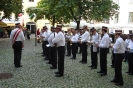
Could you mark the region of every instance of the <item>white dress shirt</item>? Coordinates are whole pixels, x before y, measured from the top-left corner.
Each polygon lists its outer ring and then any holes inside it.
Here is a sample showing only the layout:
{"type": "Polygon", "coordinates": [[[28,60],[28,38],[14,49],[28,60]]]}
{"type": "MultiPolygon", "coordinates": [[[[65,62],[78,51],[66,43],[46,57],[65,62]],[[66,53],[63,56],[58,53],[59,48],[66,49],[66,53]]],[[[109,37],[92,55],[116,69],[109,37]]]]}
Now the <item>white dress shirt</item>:
{"type": "Polygon", "coordinates": [[[90,40],[90,35],[88,31],[84,31],[86,32],[82,35],[81,40],[81,42],[88,42],[89,38],[90,40]]]}
{"type": "Polygon", "coordinates": [[[79,39],[78,35],[74,34],[76,35],[73,35],[71,39],[72,43],[77,43],[78,41],[78,37],[79,39]]]}
{"type": "Polygon", "coordinates": [[[97,32],[96,33],[92,35],[92,41],[90,41],[94,44],[92,45],[95,46],[99,43],[99,36],[97,32]]]}
{"type": "Polygon", "coordinates": [[[46,31],[42,34],[43,38],[44,36],[43,41],[48,41],[48,39],[51,33],[50,31],[46,31]]]}
{"type": "Polygon", "coordinates": [[[64,46],[65,46],[65,39],[64,34],[60,31],[61,32],[57,33],[57,36],[51,41],[55,44],[56,42],[57,46],[57,47],[64,46]]]}
{"type": "Polygon", "coordinates": [[[125,42],[120,36],[118,39],[117,37],[115,44],[113,46],[114,53],[118,53],[117,54],[121,53],[125,53],[125,42]]]}
{"type": "Polygon", "coordinates": [[[108,34],[106,33],[105,32],[104,36],[103,36],[101,41],[99,45],[100,48],[109,48],[110,39],[108,34]]]}
{"type": "MultiPolygon", "coordinates": [[[[24,43],[25,38],[22,30],[18,35],[15,41],[22,41],[20,42],[24,43]]],[[[21,29],[17,28],[14,28],[16,29],[12,30],[10,35],[11,43],[13,43],[13,37],[16,31],[21,29]]]]}
{"type": "Polygon", "coordinates": [[[129,48],[129,50],[127,50],[131,53],[133,53],[133,42],[132,39],[129,43],[127,48],[129,48]]]}
{"type": "Polygon", "coordinates": [[[49,44],[52,48],[53,47],[55,46],[53,42],[52,41],[54,38],[55,36],[56,38],[57,34],[56,32],[52,32],[48,39],[49,44]]]}

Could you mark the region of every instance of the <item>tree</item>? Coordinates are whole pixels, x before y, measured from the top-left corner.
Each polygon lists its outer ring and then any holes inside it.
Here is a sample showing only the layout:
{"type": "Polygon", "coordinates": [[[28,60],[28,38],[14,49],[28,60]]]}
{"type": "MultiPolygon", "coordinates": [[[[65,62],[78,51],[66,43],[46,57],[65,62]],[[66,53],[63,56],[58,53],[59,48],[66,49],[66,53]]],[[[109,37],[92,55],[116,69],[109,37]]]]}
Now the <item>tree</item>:
{"type": "Polygon", "coordinates": [[[108,19],[116,13],[118,12],[119,6],[116,4],[111,0],[41,0],[38,5],[38,6],[36,7],[43,8],[42,12],[40,9],[38,13],[36,13],[37,18],[36,20],[41,18],[37,17],[40,15],[40,16],[45,15],[46,18],[50,20],[51,20],[55,19],[56,21],[54,22],[66,23],[71,21],[75,21],[77,24],[77,29],[79,29],[80,24],[80,20],[84,19],[85,20],[90,20],[103,21],[105,18],[108,19]]]}
{"type": "Polygon", "coordinates": [[[17,18],[19,13],[22,13],[22,6],[23,8],[22,4],[22,0],[0,0],[0,11],[3,11],[4,12],[4,16],[1,18],[10,18],[11,14],[14,13],[15,15],[16,20],[17,18]]]}

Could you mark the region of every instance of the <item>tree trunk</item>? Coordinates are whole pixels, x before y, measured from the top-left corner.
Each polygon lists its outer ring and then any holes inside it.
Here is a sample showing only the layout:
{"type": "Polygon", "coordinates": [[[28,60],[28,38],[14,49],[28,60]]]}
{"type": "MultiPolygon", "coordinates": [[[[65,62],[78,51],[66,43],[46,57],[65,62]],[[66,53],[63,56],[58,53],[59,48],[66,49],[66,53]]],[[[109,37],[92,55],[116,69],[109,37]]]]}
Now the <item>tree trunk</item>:
{"type": "Polygon", "coordinates": [[[80,21],[76,21],[77,25],[76,30],[80,29],[80,21]]]}
{"type": "Polygon", "coordinates": [[[55,16],[53,16],[52,26],[55,26],[55,16]]]}

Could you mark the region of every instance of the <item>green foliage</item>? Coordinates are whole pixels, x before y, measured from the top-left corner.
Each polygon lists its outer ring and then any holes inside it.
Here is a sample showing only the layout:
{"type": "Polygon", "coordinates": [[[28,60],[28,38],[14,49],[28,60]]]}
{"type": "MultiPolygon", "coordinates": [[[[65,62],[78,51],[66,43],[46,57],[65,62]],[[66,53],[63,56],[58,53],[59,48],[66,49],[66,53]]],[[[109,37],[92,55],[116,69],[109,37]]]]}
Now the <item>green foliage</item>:
{"type": "Polygon", "coordinates": [[[118,12],[119,6],[116,4],[111,0],[92,0],[94,1],[90,0],[41,0],[38,4],[38,6],[36,7],[28,8],[27,12],[30,14],[33,13],[37,14],[36,15],[35,21],[39,19],[43,19],[45,14],[45,17],[51,22],[55,21],[57,23],[67,23],[71,21],[75,21],[79,27],[80,23],[80,20],[83,19],[88,20],[92,21],[90,20],[103,21],[105,19],[110,19],[108,18],[114,15],[114,14],[118,12]],[[32,8],[37,8],[35,9],[32,8]]]}
{"type": "Polygon", "coordinates": [[[16,18],[18,17],[18,14],[22,12],[22,0],[0,0],[0,11],[3,11],[4,13],[3,19],[4,18],[10,18],[11,14],[14,13],[16,18]]]}

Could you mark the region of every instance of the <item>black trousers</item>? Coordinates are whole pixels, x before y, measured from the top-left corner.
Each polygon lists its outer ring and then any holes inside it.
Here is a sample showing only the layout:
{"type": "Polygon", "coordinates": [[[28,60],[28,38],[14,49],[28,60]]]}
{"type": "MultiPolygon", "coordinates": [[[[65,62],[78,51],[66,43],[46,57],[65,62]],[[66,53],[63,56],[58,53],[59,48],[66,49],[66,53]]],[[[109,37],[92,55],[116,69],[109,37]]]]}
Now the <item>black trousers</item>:
{"type": "Polygon", "coordinates": [[[97,58],[97,52],[93,52],[93,45],[91,45],[91,63],[92,67],[97,67],[97,60],[98,56],[97,58]]]}
{"type": "Polygon", "coordinates": [[[112,66],[114,66],[114,63],[115,55],[112,49],[112,66]]]}
{"type": "Polygon", "coordinates": [[[21,65],[21,60],[22,48],[22,42],[20,41],[15,41],[14,45],[13,43],[14,55],[14,64],[16,67],[21,65]]]}
{"type": "Polygon", "coordinates": [[[46,55],[47,60],[49,56],[49,47],[45,46],[48,44],[48,41],[43,41],[43,54],[46,55]]]}
{"type": "Polygon", "coordinates": [[[78,48],[80,48],[79,51],[80,54],[82,51],[82,44],[78,42],[77,45],[77,54],[78,52],[78,48]]]}
{"type": "Polygon", "coordinates": [[[83,42],[82,45],[82,62],[88,63],[87,62],[87,42],[83,42]]]}
{"type": "Polygon", "coordinates": [[[122,54],[115,54],[114,65],[115,63],[115,74],[114,79],[118,81],[119,83],[123,83],[122,72],[122,62],[124,58],[124,53],[122,54]]]}
{"type": "Polygon", "coordinates": [[[76,57],[77,45],[77,43],[72,43],[72,52],[73,58],[77,58],[76,57]]]}
{"type": "Polygon", "coordinates": [[[132,75],[133,73],[133,53],[128,53],[128,63],[129,71],[132,75]]]}
{"type": "Polygon", "coordinates": [[[65,51],[65,46],[59,46],[61,47],[57,47],[58,53],[58,70],[60,75],[64,75],[64,63],[65,51]]]}
{"type": "Polygon", "coordinates": [[[128,53],[129,52],[125,51],[125,61],[129,60],[128,59],[128,53]]]}
{"type": "Polygon", "coordinates": [[[27,34],[27,39],[30,39],[30,34],[27,34]]]}
{"type": "Polygon", "coordinates": [[[109,49],[105,48],[100,48],[100,68],[103,73],[107,74],[107,50],[109,49]]]}
{"type": "Polygon", "coordinates": [[[57,48],[55,47],[50,47],[50,53],[49,62],[51,63],[53,67],[57,67],[57,48]]]}
{"type": "Polygon", "coordinates": [[[71,48],[70,41],[68,41],[67,44],[67,54],[70,55],[71,55],[71,48]]]}

